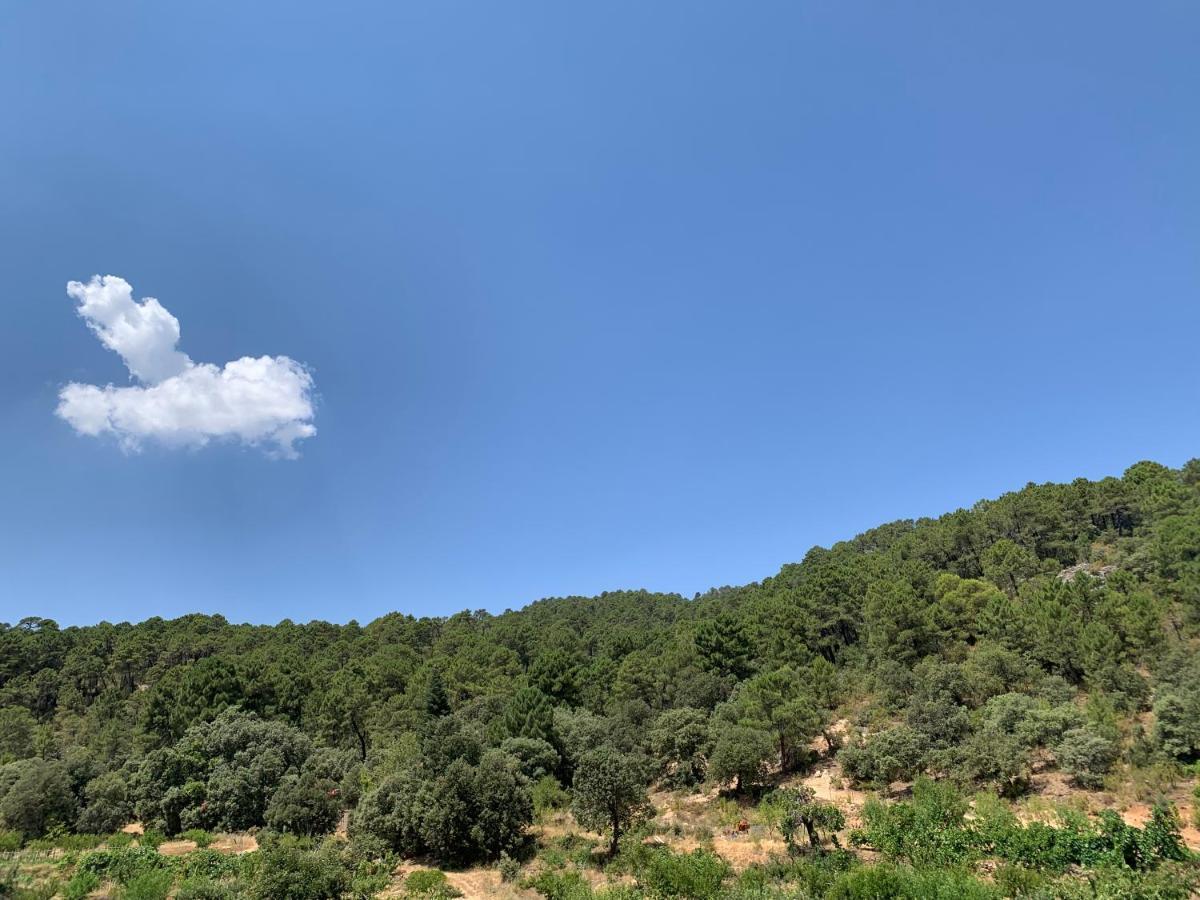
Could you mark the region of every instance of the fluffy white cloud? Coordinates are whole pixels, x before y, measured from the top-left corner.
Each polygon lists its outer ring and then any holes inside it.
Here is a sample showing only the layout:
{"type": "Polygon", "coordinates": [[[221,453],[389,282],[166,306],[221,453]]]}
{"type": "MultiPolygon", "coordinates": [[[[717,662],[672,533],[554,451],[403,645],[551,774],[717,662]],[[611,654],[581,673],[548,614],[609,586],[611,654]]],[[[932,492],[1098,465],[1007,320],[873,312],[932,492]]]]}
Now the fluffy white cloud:
{"type": "Polygon", "coordinates": [[[137,449],[148,438],[171,446],[200,446],[214,439],[232,439],[268,447],[270,451],[289,458],[296,457],[295,441],[315,435],[312,377],[301,364],[285,356],[244,357],[224,365],[198,364],[175,348],[181,334],[178,320],[153,298],[134,301],[130,284],[116,276],[95,277],[89,283],[69,282],[66,292],[79,302],[78,312],[105,346],[119,354],[138,385],[122,387],[70,383],[61,390],[57,414],[80,433],[92,436],[114,434],[127,449],[137,449]]]}

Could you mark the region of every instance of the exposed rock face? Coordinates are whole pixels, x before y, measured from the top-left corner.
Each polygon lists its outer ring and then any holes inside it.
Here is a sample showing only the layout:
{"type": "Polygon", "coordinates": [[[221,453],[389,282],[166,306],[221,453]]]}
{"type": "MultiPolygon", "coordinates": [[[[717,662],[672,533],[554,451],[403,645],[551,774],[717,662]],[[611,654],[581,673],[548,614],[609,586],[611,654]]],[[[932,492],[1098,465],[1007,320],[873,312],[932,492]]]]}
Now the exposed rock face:
{"type": "Polygon", "coordinates": [[[1066,582],[1073,582],[1081,573],[1097,578],[1104,579],[1111,573],[1117,569],[1115,565],[1101,565],[1085,562],[1071,566],[1060,571],[1056,576],[1059,581],[1066,582]]]}

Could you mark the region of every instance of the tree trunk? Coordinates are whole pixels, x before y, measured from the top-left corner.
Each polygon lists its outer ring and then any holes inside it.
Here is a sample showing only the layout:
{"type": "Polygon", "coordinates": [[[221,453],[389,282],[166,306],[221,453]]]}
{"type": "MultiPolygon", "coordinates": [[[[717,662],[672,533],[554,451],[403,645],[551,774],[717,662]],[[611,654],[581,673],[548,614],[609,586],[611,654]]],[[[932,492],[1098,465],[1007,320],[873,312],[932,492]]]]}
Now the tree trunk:
{"type": "Polygon", "coordinates": [[[809,821],[805,820],[803,823],[808,835],[810,845],[814,848],[820,848],[820,841],[819,836],[813,824],[809,821]]]}
{"type": "Polygon", "coordinates": [[[612,837],[609,850],[609,854],[610,858],[615,858],[618,852],[620,833],[620,828],[619,819],[614,816],[612,823],[612,837]]]}
{"type": "Polygon", "coordinates": [[[356,721],[352,720],[351,725],[357,739],[360,745],[360,753],[361,759],[364,763],[367,758],[367,740],[365,732],[356,721]]]}

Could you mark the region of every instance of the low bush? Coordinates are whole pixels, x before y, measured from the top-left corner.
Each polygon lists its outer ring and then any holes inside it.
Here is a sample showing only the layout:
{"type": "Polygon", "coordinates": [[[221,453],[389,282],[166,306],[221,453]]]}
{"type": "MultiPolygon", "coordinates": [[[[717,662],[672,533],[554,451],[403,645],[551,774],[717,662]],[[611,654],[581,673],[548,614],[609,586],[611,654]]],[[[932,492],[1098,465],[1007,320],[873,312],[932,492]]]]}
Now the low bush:
{"type": "Polygon", "coordinates": [[[878,900],[883,897],[898,900],[999,900],[1002,895],[996,887],[980,881],[966,872],[953,869],[917,869],[884,863],[855,867],[838,877],[826,895],[830,900],[878,900]]]}
{"type": "Polygon", "coordinates": [[[651,849],[640,861],[638,876],[639,883],[654,897],[680,897],[695,900],[709,900],[720,896],[724,882],[732,875],[732,869],[724,859],[709,851],[698,849],[689,854],[679,854],[664,847],[651,849]]]}
{"type": "Polygon", "coordinates": [[[200,850],[209,847],[212,843],[214,839],[213,835],[208,831],[201,829],[190,829],[180,833],[177,839],[193,841],[200,850]]]}
{"type": "Polygon", "coordinates": [[[460,892],[448,883],[445,873],[436,869],[420,869],[411,873],[405,878],[404,886],[406,895],[415,898],[450,898],[462,896],[460,892]]]}
{"type": "Polygon", "coordinates": [[[232,887],[201,877],[184,879],[175,895],[174,900],[234,900],[238,895],[232,887]]]}
{"type": "Polygon", "coordinates": [[[100,887],[102,882],[99,876],[92,872],[79,872],[68,881],[64,887],[62,893],[64,900],[83,900],[100,887]]]}
{"type": "Polygon", "coordinates": [[[259,854],[249,895],[256,900],[336,900],[348,890],[350,879],[349,872],[334,848],[328,846],[313,850],[310,843],[286,837],[276,837],[259,854]]]}
{"type": "Polygon", "coordinates": [[[514,882],[518,879],[522,867],[520,861],[510,856],[506,853],[502,853],[498,862],[498,868],[502,881],[507,882],[514,882]]]}
{"type": "Polygon", "coordinates": [[[165,870],[147,871],[137,875],[128,881],[118,895],[121,900],[166,900],[170,892],[173,882],[173,873],[165,870]]]}
{"type": "Polygon", "coordinates": [[[589,884],[582,874],[575,870],[559,870],[545,869],[522,882],[522,886],[535,891],[547,900],[589,900],[595,895],[589,884]]]}
{"type": "Polygon", "coordinates": [[[96,850],[85,855],[79,863],[79,872],[92,872],[102,879],[114,881],[120,884],[127,884],[141,875],[162,870],[173,870],[175,862],[170,858],[161,856],[152,848],[138,846],[114,850],[96,850]]]}

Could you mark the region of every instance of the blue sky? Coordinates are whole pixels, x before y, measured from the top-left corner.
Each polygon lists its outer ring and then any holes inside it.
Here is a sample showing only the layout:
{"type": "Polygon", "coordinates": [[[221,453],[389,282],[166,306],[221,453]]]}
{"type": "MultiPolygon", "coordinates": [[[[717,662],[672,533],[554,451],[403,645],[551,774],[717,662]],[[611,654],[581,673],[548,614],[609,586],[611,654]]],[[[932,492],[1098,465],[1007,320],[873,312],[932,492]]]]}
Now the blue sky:
{"type": "Polygon", "coordinates": [[[765,577],[809,549],[894,518],[935,514],[1035,481],[1115,474],[1142,457],[1177,465],[1200,453],[1196,408],[1200,270],[1200,117],[1196,113],[1200,8],[1192,3],[753,3],[210,3],[6,3],[0,11],[0,256],[6,321],[0,333],[0,621],[41,614],[69,624],[217,611],[236,621],[368,620],[390,610],[430,614],[520,606],[538,597],[640,587],[688,593],[765,577]],[[282,355],[307,365],[315,386],[317,431],[290,461],[229,440],[191,449],[80,435],[53,413],[65,383],[130,385],[123,361],[89,333],[64,285],[97,274],[120,275],[179,319],[183,351],[199,362],[282,355]]]}

